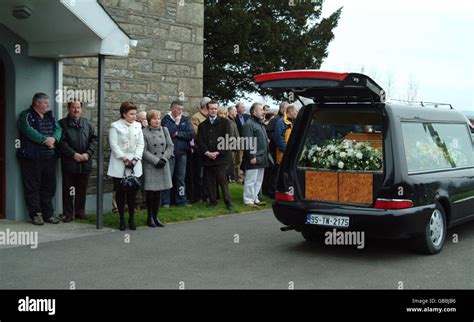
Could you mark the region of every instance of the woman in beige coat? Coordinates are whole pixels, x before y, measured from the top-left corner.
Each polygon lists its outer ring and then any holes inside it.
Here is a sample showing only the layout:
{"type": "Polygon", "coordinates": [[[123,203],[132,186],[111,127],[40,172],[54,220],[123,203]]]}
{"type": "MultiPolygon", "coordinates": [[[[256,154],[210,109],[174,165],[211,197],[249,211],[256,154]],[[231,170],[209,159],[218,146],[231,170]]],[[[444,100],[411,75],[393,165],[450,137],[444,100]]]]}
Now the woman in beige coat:
{"type": "Polygon", "coordinates": [[[143,155],[144,165],[143,164],[145,178],[144,179],[144,189],[146,193],[146,199],[148,215],[147,224],[149,227],[164,226],[157,217],[159,210],[162,190],[169,190],[172,186],[172,178],[168,160],[173,156],[174,146],[167,128],[161,125],[161,112],[154,110],[147,112],[148,127],[143,129],[143,133],[145,146],[143,155]]]}

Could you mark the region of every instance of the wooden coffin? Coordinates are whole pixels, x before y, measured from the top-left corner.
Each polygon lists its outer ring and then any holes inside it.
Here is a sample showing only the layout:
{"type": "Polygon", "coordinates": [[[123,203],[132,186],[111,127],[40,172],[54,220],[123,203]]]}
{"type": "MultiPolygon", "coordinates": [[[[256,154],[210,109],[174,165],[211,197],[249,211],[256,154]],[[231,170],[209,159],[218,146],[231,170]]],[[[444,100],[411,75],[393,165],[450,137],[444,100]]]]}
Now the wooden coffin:
{"type": "Polygon", "coordinates": [[[369,145],[373,148],[378,149],[381,153],[382,151],[382,134],[380,133],[351,133],[347,135],[346,134],[345,139],[350,140],[354,140],[357,142],[368,142],[369,145]]]}
{"type": "Polygon", "coordinates": [[[373,203],[373,173],[344,172],[334,171],[321,171],[307,170],[305,173],[305,199],[320,201],[326,201],[346,203],[369,204],[373,203]]]}
{"type": "Polygon", "coordinates": [[[338,176],[337,172],[329,171],[305,171],[306,193],[306,199],[326,201],[338,201],[338,176]]]}

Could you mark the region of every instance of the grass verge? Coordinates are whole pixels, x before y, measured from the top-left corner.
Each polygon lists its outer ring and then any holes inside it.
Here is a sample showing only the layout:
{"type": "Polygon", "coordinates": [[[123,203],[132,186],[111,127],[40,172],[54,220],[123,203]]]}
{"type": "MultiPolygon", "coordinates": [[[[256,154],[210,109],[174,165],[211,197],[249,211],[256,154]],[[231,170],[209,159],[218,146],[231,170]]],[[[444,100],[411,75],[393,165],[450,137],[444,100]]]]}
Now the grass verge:
{"type": "MultiPolygon", "coordinates": [[[[260,200],[266,202],[266,205],[255,208],[248,207],[243,204],[243,184],[229,184],[230,193],[235,208],[231,211],[227,210],[222,199],[218,200],[218,205],[213,209],[208,208],[208,203],[201,202],[193,204],[187,207],[182,207],[172,206],[169,208],[160,208],[159,217],[162,222],[167,223],[194,220],[200,218],[207,218],[244,212],[259,210],[270,209],[273,200],[264,196],[260,200]]],[[[104,227],[117,228],[119,224],[119,217],[117,213],[104,213],[104,227]]],[[[147,213],[145,208],[135,214],[135,220],[137,227],[146,226],[147,213]]],[[[78,223],[96,224],[96,215],[89,215],[85,220],[73,220],[78,223]]],[[[126,219],[128,219],[128,215],[126,212],[126,219]]]]}

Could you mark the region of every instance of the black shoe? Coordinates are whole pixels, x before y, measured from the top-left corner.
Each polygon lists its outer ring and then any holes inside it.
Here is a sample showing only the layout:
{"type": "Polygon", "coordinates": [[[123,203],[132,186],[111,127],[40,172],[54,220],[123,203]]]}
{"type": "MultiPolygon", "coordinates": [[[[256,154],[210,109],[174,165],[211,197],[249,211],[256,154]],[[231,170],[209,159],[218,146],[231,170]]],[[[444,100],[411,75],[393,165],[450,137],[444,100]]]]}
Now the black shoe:
{"type": "Polygon", "coordinates": [[[163,227],[166,225],[162,223],[157,216],[158,215],[153,215],[152,217],[153,221],[157,228],[158,227],[163,227]]]}
{"type": "Polygon", "coordinates": [[[136,225],[134,219],[134,217],[132,216],[130,216],[129,221],[129,226],[130,230],[136,230],[136,225]]]}
{"type": "Polygon", "coordinates": [[[208,208],[215,208],[217,205],[217,203],[210,203],[208,206],[208,208]]]}
{"type": "Polygon", "coordinates": [[[227,205],[226,206],[227,210],[231,211],[235,209],[234,205],[233,204],[229,204],[227,205]]]}
{"type": "Polygon", "coordinates": [[[152,215],[148,215],[146,223],[148,227],[155,228],[157,227],[156,223],[154,219],[154,217],[152,220],[152,215]]]}
{"type": "Polygon", "coordinates": [[[120,222],[119,227],[120,231],[125,231],[126,229],[125,221],[124,216],[120,216],[120,222]]]}

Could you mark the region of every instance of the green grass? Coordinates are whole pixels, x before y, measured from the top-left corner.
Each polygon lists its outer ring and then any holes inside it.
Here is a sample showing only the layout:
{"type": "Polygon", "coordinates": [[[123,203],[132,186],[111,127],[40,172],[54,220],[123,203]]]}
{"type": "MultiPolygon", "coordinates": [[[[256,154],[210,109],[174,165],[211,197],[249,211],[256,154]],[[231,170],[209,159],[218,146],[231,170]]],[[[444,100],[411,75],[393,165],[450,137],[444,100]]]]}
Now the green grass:
{"type": "MultiPolygon", "coordinates": [[[[218,200],[218,205],[214,208],[211,209],[207,207],[208,203],[201,202],[193,204],[188,207],[182,207],[172,206],[169,208],[160,208],[159,213],[159,217],[162,222],[167,223],[194,220],[200,218],[207,218],[244,212],[267,209],[271,209],[271,203],[273,200],[267,197],[263,196],[260,201],[265,201],[267,205],[254,208],[243,205],[243,184],[230,184],[229,187],[233,204],[235,208],[231,211],[227,210],[225,206],[222,198],[218,200]]],[[[119,224],[119,217],[118,213],[104,213],[104,227],[117,228],[119,224]]],[[[147,220],[146,208],[135,214],[135,220],[137,227],[146,226],[146,218],[147,220]]],[[[73,221],[79,223],[96,224],[96,215],[88,215],[86,219],[82,220],[73,221]]],[[[128,213],[126,213],[126,219],[128,219],[128,213]]]]}

